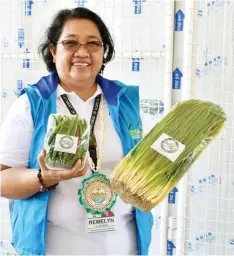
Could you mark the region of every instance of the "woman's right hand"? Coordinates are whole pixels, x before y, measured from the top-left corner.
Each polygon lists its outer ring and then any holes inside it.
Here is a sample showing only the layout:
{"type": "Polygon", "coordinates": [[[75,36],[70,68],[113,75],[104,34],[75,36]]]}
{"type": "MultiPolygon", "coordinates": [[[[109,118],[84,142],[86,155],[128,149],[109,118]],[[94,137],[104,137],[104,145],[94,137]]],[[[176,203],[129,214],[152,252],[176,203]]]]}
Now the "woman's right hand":
{"type": "Polygon", "coordinates": [[[38,158],[38,162],[39,162],[42,174],[42,177],[45,187],[48,187],[53,185],[59,182],[64,180],[68,180],[74,178],[80,177],[85,175],[88,169],[88,161],[86,158],[84,167],[82,170],[81,160],[78,160],[75,165],[71,170],[51,170],[46,166],[45,159],[46,155],[46,151],[43,149],[39,155],[38,158]]]}

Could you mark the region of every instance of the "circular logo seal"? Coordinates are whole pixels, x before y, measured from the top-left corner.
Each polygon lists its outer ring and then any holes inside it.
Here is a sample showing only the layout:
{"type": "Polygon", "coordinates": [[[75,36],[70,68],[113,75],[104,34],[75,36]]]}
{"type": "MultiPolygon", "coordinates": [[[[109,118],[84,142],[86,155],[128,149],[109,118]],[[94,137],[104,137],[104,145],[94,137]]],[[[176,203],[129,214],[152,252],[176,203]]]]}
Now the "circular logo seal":
{"type": "Polygon", "coordinates": [[[61,137],[59,141],[60,146],[65,149],[69,149],[72,148],[73,144],[73,140],[70,136],[66,135],[62,137],[61,137]]]}
{"type": "Polygon", "coordinates": [[[83,188],[78,190],[78,195],[80,195],[80,203],[86,208],[87,212],[90,212],[94,214],[102,214],[107,212],[112,208],[115,203],[116,199],[116,195],[113,191],[112,193],[110,182],[106,177],[105,175],[99,174],[95,174],[90,177],[91,178],[86,179],[82,182],[83,184],[83,188]]]}
{"type": "Polygon", "coordinates": [[[97,180],[88,184],[85,190],[85,195],[87,202],[89,206],[98,210],[102,210],[108,207],[110,202],[111,202],[112,196],[112,192],[110,186],[105,182],[102,181],[104,180],[97,180]]]}
{"type": "Polygon", "coordinates": [[[164,139],[161,143],[161,147],[165,152],[170,153],[175,153],[179,148],[179,144],[175,139],[171,138],[166,138],[168,139],[164,139]]]}

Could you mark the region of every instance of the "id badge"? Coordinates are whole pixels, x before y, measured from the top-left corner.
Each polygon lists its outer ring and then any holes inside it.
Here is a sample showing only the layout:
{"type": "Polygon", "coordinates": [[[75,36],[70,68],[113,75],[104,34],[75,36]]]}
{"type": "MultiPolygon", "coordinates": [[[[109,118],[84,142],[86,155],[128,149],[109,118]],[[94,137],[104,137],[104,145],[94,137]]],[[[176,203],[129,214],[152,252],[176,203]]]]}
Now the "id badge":
{"type": "Polygon", "coordinates": [[[114,206],[111,210],[104,214],[98,214],[86,213],[86,217],[87,231],[88,233],[103,232],[112,231],[116,231],[116,219],[114,210],[114,206]]]}

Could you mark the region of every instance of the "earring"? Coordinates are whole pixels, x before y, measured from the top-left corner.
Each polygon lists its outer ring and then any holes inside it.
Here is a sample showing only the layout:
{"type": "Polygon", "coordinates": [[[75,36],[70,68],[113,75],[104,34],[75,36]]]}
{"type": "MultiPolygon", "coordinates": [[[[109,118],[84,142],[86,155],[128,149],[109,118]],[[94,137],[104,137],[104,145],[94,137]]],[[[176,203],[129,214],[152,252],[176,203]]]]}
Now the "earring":
{"type": "Polygon", "coordinates": [[[53,63],[55,63],[55,59],[53,59],[53,63]]]}

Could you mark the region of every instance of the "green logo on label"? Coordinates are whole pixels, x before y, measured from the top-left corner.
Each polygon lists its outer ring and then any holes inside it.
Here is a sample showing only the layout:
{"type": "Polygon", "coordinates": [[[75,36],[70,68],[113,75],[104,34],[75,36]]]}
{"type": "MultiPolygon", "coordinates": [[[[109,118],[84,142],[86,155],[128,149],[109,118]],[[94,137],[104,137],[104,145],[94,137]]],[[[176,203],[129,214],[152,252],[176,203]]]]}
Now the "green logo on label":
{"type": "Polygon", "coordinates": [[[142,130],[138,129],[132,129],[134,130],[129,130],[130,134],[133,139],[141,139],[142,137],[142,130]]]}
{"type": "Polygon", "coordinates": [[[73,144],[73,139],[69,136],[66,135],[66,136],[61,137],[59,141],[60,146],[65,149],[69,149],[72,148],[73,144]]]}
{"type": "Polygon", "coordinates": [[[175,139],[171,138],[168,138],[164,139],[161,143],[161,147],[165,152],[170,153],[174,153],[179,149],[179,145],[177,141],[175,139]]]}

